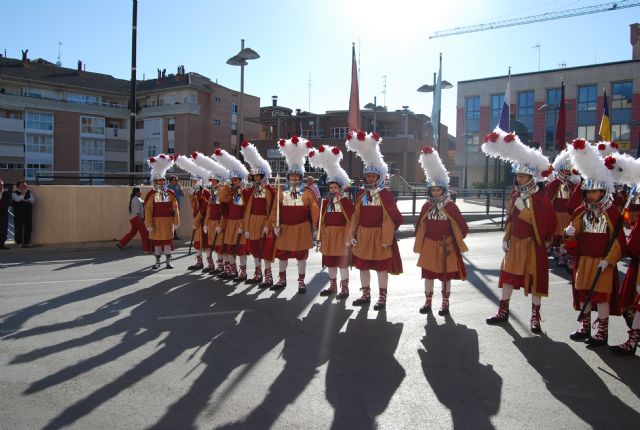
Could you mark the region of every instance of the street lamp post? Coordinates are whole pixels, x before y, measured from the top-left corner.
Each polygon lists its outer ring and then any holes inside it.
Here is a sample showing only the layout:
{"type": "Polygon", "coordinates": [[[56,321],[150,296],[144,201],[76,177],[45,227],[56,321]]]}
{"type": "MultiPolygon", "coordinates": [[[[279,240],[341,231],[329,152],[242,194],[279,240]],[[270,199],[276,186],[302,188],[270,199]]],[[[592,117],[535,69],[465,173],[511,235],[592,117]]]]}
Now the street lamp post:
{"type": "MultiPolygon", "coordinates": [[[[247,60],[252,60],[260,58],[260,55],[255,51],[250,48],[245,48],[244,44],[245,40],[241,38],[241,48],[240,52],[227,60],[227,64],[235,66],[240,66],[241,70],[240,107],[239,132],[240,136],[239,139],[241,143],[244,139],[244,66],[248,64],[247,60]]],[[[234,154],[237,154],[238,142],[235,143],[233,150],[234,154]]]]}
{"type": "MultiPolygon", "coordinates": [[[[416,90],[419,92],[434,92],[434,104],[436,97],[436,77],[437,73],[435,71],[433,74],[433,85],[429,85],[427,84],[423,85],[416,90]]],[[[433,124],[433,114],[431,119],[433,128],[435,133],[437,130],[437,137],[436,146],[439,153],[441,153],[440,136],[440,111],[439,109],[436,124],[433,124]]],[[[453,87],[451,83],[445,80],[441,80],[441,89],[449,89],[453,87]]]]}

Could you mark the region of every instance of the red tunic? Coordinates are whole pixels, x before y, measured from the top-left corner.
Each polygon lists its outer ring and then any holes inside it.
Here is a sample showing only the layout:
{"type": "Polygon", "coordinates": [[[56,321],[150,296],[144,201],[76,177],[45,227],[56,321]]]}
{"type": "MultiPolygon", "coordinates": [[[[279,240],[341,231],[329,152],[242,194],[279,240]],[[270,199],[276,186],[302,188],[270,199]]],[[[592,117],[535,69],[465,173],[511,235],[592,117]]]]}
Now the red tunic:
{"type": "Polygon", "coordinates": [[[631,258],[624,280],[620,289],[619,298],[620,307],[623,309],[630,308],[640,312],[640,294],[638,294],[636,289],[639,282],[638,276],[640,261],[640,223],[636,222],[628,239],[627,246],[627,253],[631,258]]]}

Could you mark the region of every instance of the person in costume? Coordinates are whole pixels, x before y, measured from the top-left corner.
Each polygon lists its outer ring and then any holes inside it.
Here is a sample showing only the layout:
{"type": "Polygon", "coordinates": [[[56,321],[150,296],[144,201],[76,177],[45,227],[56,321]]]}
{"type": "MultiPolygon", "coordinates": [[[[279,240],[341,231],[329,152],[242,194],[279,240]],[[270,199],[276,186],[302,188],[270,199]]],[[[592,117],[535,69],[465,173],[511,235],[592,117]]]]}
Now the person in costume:
{"type": "Polygon", "coordinates": [[[356,198],[354,214],[350,222],[347,246],[352,246],[353,264],[360,272],[362,296],[352,303],[357,306],[368,305],[371,301],[370,289],[371,270],[377,272],[379,291],[379,297],[373,309],[378,310],[386,308],[388,278],[389,274],[402,274],[402,265],[395,232],[403,222],[403,218],[398,209],[392,193],[384,186],[388,176],[388,167],[384,160],[379,148],[382,140],[378,133],[367,133],[359,131],[355,133],[348,133],[346,145],[348,150],[356,152],[364,163],[365,187],[356,198]]]}
{"type": "Polygon", "coordinates": [[[587,301],[586,312],[581,322],[581,327],[570,335],[570,340],[583,341],[592,346],[606,345],[608,337],[608,323],[610,314],[620,315],[620,309],[616,301],[612,301],[618,294],[618,276],[617,263],[624,254],[626,245],[623,231],[621,228],[617,237],[613,237],[615,226],[621,214],[613,203],[612,193],[614,189],[611,171],[616,163],[609,161],[607,165],[595,147],[583,139],[575,139],[569,148],[573,164],[579,169],[584,179],[582,185],[583,205],[576,210],[569,226],[564,229],[568,238],[567,245],[568,251],[576,256],[576,265],[573,278],[574,308],[579,311],[587,301]],[[591,313],[595,303],[598,314],[596,335],[591,336],[591,313]],[[600,274],[592,296],[589,298],[589,291],[598,271],[600,274]]]}
{"type": "Polygon", "coordinates": [[[330,296],[337,293],[337,273],[340,272],[340,292],[335,296],[339,299],[344,299],[349,296],[349,248],[345,245],[348,237],[348,226],[354,211],[354,204],[349,198],[348,187],[350,183],[350,179],[339,163],[344,157],[339,147],[324,145],[309,153],[309,160],[313,168],[322,168],[326,175],[326,182],[329,191],[327,198],[322,201],[318,232],[320,244],[319,249],[322,254],[322,266],[328,269],[330,285],[319,294],[323,296],[330,296]]]}
{"type": "Polygon", "coordinates": [[[287,174],[287,181],[283,189],[278,189],[276,197],[277,202],[270,215],[269,227],[273,229],[276,237],[275,254],[279,261],[279,278],[277,283],[270,287],[271,290],[280,290],[286,288],[286,270],[289,259],[296,259],[298,268],[298,294],[306,293],[305,275],[306,271],[306,261],[308,257],[308,250],[312,248],[319,214],[318,204],[313,192],[306,188],[303,181],[305,159],[313,143],[305,139],[294,136],[289,139],[280,139],[278,143],[278,149],[284,157],[288,167],[287,174]]]}
{"type": "Polygon", "coordinates": [[[150,173],[153,187],[145,197],[144,212],[144,218],[145,226],[149,234],[156,261],[153,268],[158,270],[161,264],[160,260],[163,251],[166,257],[166,268],[173,269],[172,256],[174,231],[178,228],[180,221],[178,202],[173,192],[167,189],[165,175],[168,169],[173,166],[174,161],[169,155],[160,154],[147,160],[151,169],[150,173]]]}
{"type": "Polygon", "coordinates": [[[549,161],[539,150],[524,145],[516,134],[504,132],[498,128],[485,137],[482,150],[487,155],[497,157],[512,163],[512,172],[516,174],[513,191],[507,206],[508,215],[502,245],[505,254],[500,271],[499,287],[503,290],[497,314],[485,320],[489,324],[498,324],[508,321],[510,298],[514,289],[523,289],[525,296],[532,294],[532,305],[530,328],[532,332],[538,334],[542,332],[540,311],[542,298],[548,296],[548,256],[547,249],[551,243],[557,222],[553,208],[546,194],[538,182],[542,182],[552,171],[549,161]]]}
{"type": "Polygon", "coordinates": [[[564,234],[564,229],[569,223],[573,212],[582,202],[580,187],[581,177],[571,164],[570,153],[566,148],[557,155],[552,165],[556,176],[552,181],[547,183],[545,190],[555,212],[557,222],[552,244],[551,253],[555,258],[558,266],[567,266],[569,258],[563,240],[564,234]]]}
{"type": "Polygon", "coordinates": [[[466,280],[466,272],[462,258],[462,253],[468,250],[464,240],[468,232],[468,227],[457,206],[451,199],[449,195],[449,175],[436,150],[425,145],[420,156],[420,162],[425,173],[429,198],[423,206],[416,225],[416,237],[413,251],[419,254],[417,266],[421,267],[422,277],[425,281],[425,303],[420,309],[420,313],[429,313],[431,309],[434,287],[434,281],[438,278],[442,283],[442,304],[438,314],[442,316],[449,314],[449,302],[452,279],[466,280]]]}
{"type": "Polygon", "coordinates": [[[188,270],[201,270],[204,268],[202,252],[209,247],[207,236],[203,229],[206,216],[208,202],[210,199],[210,192],[208,188],[203,187],[202,181],[208,179],[209,175],[208,171],[195,164],[194,160],[183,155],[178,155],[175,160],[176,164],[183,170],[191,174],[192,189],[190,190],[189,199],[192,208],[193,224],[193,236],[192,234],[193,245],[196,251],[196,263],[188,267],[188,270]]]}
{"type": "Polygon", "coordinates": [[[219,202],[228,204],[228,214],[226,218],[223,240],[225,253],[229,262],[229,272],[225,271],[220,276],[226,279],[232,279],[236,282],[244,282],[247,278],[247,241],[244,234],[244,217],[247,203],[251,196],[251,190],[246,188],[246,180],[249,173],[243,164],[225,150],[217,148],[213,155],[216,161],[229,170],[229,183],[223,187],[219,194],[219,202]],[[239,257],[239,272],[236,263],[236,257],[239,257]]]}
{"type": "MultiPolygon", "coordinates": [[[[608,347],[613,352],[620,355],[635,355],[640,337],[640,279],[639,275],[640,257],[640,223],[636,222],[627,241],[626,251],[631,258],[621,289],[619,301],[622,308],[630,313],[627,322],[629,325],[628,340],[622,344],[608,347]]],[[[637,171],[640,172],[640,165],[637,171]]]]}
{"type": "Polygon", "coordinates": [[[272,173],[269,163],[259,154],[256,147],[251,142],[243,141],[240,150],[246,162],[250,165],[253,182],[250,196],[244,216],[244,225],[245,237],[249,242],[249,248],[254,259],[255,270],[253,278],[246,280],[250,284],[258,284],[259,288],[267,288],[273,286],[273,278],[271,266],[274,259],[275,247],[275,237],[272,230],[268,226],[268,219],[275,203],[275,188],[268,183],[272,173]],[[262,265],[263,259],[265,268],[263,278],[262,265]]]}
{"type": "Polygon", "coordinates": [[[220,203],[219,196],[223,184],[228,180],[229,172],[226,168],[209,157],[199,152],[195,152],[191,155],[195,163],[209,172],[208,176],[209,184],[209,199],[207,203],[206,215],[203,224],[203,231],[207,236],[208,245],[207,250],[207,267],[203,268],[203,272],[215,275],[223,273],[225,269],[226,262],[227,272],[231,271],[229,262],[224,260],[224,245],[223,241],[224,235],[223,233],[226,220],[223,214],[228,213],[228,207],[226,203],[220,203]],[[212,255],[215,250],[217,267],[214,264],[212,255]]]}

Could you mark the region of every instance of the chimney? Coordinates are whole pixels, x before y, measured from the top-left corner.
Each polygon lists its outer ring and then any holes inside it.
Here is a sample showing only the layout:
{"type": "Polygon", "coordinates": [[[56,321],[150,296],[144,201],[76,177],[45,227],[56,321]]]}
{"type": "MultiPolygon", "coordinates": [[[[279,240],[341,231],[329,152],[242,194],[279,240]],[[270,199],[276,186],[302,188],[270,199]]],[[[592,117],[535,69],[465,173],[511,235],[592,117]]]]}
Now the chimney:
{"type": "Polygon", "coordinates": [[[80,72],[82,71],[82,67],[83,65],[81,60],[78,60],[77,65],[77,71],[80,72]]]}
{"type": "Polygon", "coordinates": [[[27,65],[27,64],[29,61],[27,56],[28,50],[28,49],[24,50],[20,50],[22,51],[22,61],[23,65],[27,65]]]}
{"type": "Polygon", "coordinates": [[[630,42],[632,46],[632,60],[640,60],[640,23],[630,24],[630,42]]]}
{"type": "Polygon", "coordinates": [[[275,95],[273,96],[272,97],[272,105],[273,107],[277,107],[278,97],[279,96],[275,95]]]}

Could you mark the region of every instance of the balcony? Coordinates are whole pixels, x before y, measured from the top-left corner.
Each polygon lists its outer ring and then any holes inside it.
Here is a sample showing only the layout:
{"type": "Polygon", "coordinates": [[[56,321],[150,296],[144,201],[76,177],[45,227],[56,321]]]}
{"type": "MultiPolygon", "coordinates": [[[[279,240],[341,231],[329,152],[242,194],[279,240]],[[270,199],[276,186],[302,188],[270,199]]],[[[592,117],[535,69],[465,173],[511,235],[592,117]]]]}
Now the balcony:
{"type": "Polygon", "coordinates": [[[129,136],[129,131],[128,129],[120,128],[116,128],[106,127],[105,130],[105,139],[113,139],[128,140],[129,136]]]}
{"type": "Polygon", "coordinates": [[[150,117],[166,115],[189,114],[200,115],[201,106],[197,104],[187,103],[189,104],[179,103],[177,104],[167,105],[147,107],[143,107],[140,112],[140,117],[150,117]]]}
{"type": "Polygon", "coordinates": [[[24,132],[24,120],[22,119],[0,118],[0,131],[11,132],[17,132],[21,133],[24,132]]]}
{"type": "Polygon", "coordinates": [[[127,108],[120,105],[104,103],[105,104],[84,104],[69,102],[58,99],[51,99],[11,94],[0,94],[0,106],[8,108],[19,109],[39,109],[55,111],[78,112],[85,114],[100,116],[105,116],[122,119],[126,119],[129,117],[127,108]]]}

